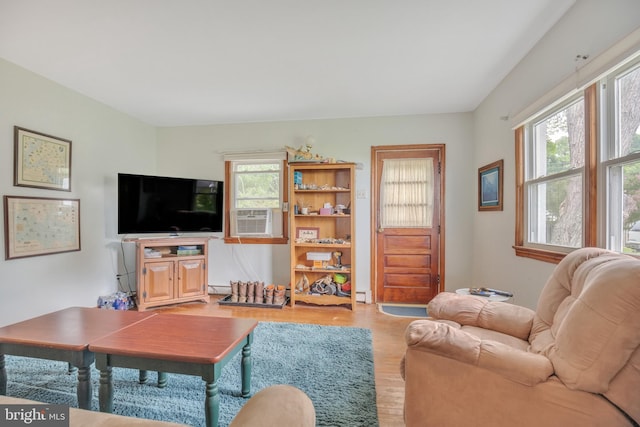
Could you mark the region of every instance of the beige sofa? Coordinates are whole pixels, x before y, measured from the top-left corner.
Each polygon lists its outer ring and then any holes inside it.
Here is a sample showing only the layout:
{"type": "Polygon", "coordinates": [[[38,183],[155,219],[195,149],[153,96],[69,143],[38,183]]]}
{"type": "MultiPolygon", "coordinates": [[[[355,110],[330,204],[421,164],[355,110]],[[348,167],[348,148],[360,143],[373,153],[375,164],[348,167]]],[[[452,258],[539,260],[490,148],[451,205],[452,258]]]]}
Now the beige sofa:
{"type": "Polygon", "coordinates": [[[559,263],[541,293],[536,311],[506,303],[492,302],[472,296],[441,293],[428,304],[430,319],[413,321],[406,330],[407,349],[401,369],[405,382],[405,420],[407,426],[546,426],[637,426],[640,418],[640,260],[594,247],[573,251],[559,263]]]}
{"type": "MultiPolygon", "coordinates": [[[[292,386],[286,385],[274,385],[261,390],[249,399],[231,422],[230,427],[280,427],[285,426],[314,427],[316,423],[315,409],[311,400],[304,392],[292,386]]],[[[69,408],[69,427],[76,427],[168,427],[185,426],[181,424],[136,418],[74,408],[69,408]]],[[[40,402],[0,395],[0,405],[11,404],[39,404],[40,402]]]]}

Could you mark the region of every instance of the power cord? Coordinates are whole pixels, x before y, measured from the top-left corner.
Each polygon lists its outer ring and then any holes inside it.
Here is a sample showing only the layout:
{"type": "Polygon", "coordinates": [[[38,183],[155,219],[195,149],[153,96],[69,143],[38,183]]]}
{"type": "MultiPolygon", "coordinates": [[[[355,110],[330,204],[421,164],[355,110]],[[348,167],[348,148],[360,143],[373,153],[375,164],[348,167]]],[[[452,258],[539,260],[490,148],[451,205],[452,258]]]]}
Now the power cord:
{"type": "MultiPolygon", "coordinates": [[[[125,271],[125,275],[127,279],[127,287],[129,295],[133,295],[136,293],[132,289],[130,281],[130,273],[127,266],[124,250],[123,240],[121,240],[120,243],[123,267],[125,271]]],[[[116,277],[119,285],[118,289],[124,291],[123,285],[120,279],[122,276],[121,274],[117,274],[116,277]]]]}

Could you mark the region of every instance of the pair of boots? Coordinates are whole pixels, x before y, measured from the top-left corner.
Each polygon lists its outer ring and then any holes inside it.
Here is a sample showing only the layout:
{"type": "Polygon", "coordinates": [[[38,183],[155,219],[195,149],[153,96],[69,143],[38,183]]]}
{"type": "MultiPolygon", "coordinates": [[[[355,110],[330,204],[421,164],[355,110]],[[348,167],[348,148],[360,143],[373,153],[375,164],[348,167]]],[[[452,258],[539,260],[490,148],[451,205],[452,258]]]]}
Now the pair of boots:
{"type": "Polygon", "coordinates": [[[231,302],[250,303],[256,303],[260,304],[264,303],[264,282],[254,282],[230,281],[232,293],[231,298],[231,302]]]}
{"type": "Polygon", "coordinates": [[[282,285],[277,285],[270,284],[265,289],[265,303],[268,304],[283,305],[285,301],[286,286],[282,285]]]}

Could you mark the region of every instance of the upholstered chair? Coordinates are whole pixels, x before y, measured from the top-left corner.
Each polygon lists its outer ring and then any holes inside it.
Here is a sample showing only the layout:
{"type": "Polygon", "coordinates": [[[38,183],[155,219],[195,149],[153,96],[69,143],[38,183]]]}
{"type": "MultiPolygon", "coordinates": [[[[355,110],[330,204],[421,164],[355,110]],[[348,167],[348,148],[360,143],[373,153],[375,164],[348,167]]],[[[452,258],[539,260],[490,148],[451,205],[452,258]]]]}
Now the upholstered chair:
{"type": "Polygon", "coordinates": [[[491,302],[476,296],[441,293],[428,304],[429,319],[413,321],[406,330],[407,347],[401,368],[405,383],[405,421],[407,426],[525,426],[638,426],[640,416],[640,261],[634,257],[596,248],[584,248],[572,252],[558,264],[541,292],[536,311],[505,302],[491,302]]]}

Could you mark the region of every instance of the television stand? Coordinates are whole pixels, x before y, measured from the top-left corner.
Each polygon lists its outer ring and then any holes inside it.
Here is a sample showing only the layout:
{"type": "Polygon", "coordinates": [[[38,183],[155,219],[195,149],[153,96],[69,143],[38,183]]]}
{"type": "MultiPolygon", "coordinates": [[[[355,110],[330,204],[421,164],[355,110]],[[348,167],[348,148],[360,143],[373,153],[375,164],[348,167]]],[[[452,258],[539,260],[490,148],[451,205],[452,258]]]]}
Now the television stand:
{"type": "Polygon", "coordinates": [[[208,292],[208,273],[207,269],[209,237],[171,237],[167,238],[152,238],[126,239],[136,243],[136,279],[137,285],[136,302],[139,311],[144,311],[148,308],[179,303],[190,302],[199,300],[208,303],[210,299],[208,292]]]}

